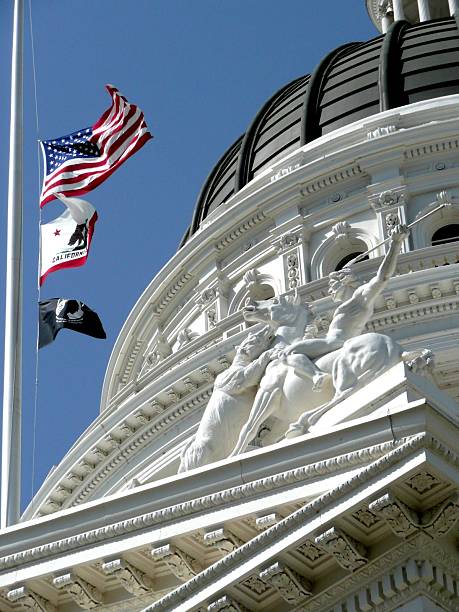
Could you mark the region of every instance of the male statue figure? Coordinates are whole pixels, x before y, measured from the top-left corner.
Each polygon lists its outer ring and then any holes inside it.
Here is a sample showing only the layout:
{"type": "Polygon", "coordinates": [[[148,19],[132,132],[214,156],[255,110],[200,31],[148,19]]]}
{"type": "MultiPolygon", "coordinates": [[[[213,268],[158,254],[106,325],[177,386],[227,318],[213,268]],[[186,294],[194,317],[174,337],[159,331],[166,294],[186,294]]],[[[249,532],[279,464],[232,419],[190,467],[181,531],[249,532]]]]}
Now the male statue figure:
{"type": "Polygon", "coordinates": [[[375,276],[363,285],[358,286],[357,281],[350,268],[350,264],[341,270],[329,274],[329,292],[332,296],[333,301],[341,303],[336,309],[327,333],[324,338],[299,340],[292,343],[283,352],[284,357],[291,355],[300,354],[304,357],[296,363],[294,367],[298,375],[312,379],[314,384],[313,389],[317,391],[321,389],[324,380],[328,375],[319,368],[311,361],[342,347],[345,341],[358,336],[362,334],[374,311],[374,306],[377,298],[387,285],[395,270],[398,256],[403,241],[409,232],[406,226],[398,225],[392,229],[390,246],[375,276]]]}

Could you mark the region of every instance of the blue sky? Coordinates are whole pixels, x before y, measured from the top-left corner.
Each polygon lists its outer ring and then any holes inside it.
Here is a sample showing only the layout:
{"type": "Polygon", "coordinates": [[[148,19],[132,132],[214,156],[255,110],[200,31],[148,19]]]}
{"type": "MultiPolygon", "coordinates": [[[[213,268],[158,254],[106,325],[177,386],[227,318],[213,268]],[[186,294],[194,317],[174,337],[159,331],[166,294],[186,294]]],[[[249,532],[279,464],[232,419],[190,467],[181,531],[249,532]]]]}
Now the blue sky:
{"type": "MultiPolygon", "coordinates": [[[[147,284],[173,254],[189,222],[200,187],[217,160],[250,123],[260,106],[279,88],[296,77],[311,72],[325,54],[345,42],[365,40],[378,35],[366,12],[364,0],[288,0],[281,4],[275,0],[96,0],[31,0],[37,80],[39,130],[36,126],[28,0],[26,0],[24,186],[24,233],[23,508],[53,465],[57,463],[98,414],[102,383],[109,356],[123,322],[147,284]],[[32,483],[37,293],[36,283],[38,250],[39,198],[37,140],[56,137],[93,124],[110,103],[103,85],[113,83],[131,101],[141,106],[154,138],[105,183],[85,197],[97,208],[99,218],[88,263],[82,268],[50,274],[42,289],[41,298],[70,297],[82,300],[99,313],[108,336],[105,342],[63,330],[54,343],[39,352],[37,413],[34,479],[32,483]]],[[[6,249],[6,218],[12,1],[0,3],[0,72],[3,93],[0,116],[1,141],[4,145],[0,153],[0,253],[4,262],[6,249]]],[[[60,214],[62,206],[54,202],[45,206],[44,222],[60,214]]],[[[0,313],[4,312],[5,279],[3,265],[0,269],[0,313]]],[[[0,358],[3,365],[3,319],[0,319],[2,344],[0,358]]]]}

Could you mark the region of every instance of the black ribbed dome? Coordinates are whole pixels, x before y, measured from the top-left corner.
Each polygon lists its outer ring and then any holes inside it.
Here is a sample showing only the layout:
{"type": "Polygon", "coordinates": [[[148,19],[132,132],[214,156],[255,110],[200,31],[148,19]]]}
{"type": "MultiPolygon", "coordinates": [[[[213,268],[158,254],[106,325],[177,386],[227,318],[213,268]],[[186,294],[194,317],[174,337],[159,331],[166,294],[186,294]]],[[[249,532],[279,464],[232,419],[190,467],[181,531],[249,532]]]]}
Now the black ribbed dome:
{"type": "Polygon", "coordinates": [[[383,111],[423,100],[459,93],[459,35],[456,19],[448,18],[414,25],[401,21],[394,23],[386,34],[364,43],[351,43],[338,48],[325,57],[312,74],[298,78],[281,89],[262,107],[245,133],[226,152],[209,175],[198,197],[191,225],[184,238],[182,244],[198,229],[202,221],[217,207],[226,201],[267,167],[297,148],[342,126],[383,111]]]}

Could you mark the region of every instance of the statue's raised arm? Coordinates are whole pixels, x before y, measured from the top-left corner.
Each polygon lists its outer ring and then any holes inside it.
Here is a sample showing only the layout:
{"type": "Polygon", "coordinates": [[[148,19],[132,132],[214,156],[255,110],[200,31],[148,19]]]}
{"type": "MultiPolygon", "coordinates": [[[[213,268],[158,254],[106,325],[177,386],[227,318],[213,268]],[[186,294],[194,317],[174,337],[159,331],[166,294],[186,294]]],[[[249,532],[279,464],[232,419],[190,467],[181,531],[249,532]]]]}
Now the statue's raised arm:
{"type": "Polygon", "coordinates": [[[376,274],[372,279],[360,287],[358,291],[365,298],[374,301],[386,286],[393,275],[395,271],[398,257],[404,239],[408,236],[409,232],[408,228],[404,225],[396,225],[391,232],[390,239],[391,237],[389,248],[383,260],[380,265],[376,274]]]}
{"type": "MultiPolygon", "coordinates": [[[[311,359],[315,359],[342,347],[344,342],[349,339],[361,335],[374,312],[374,306],[377,298],[386,286],[395,271],[397,260],[402,243],[409,231],[406,226],[396,225],[392,231],[389,249],[379,267],[375,276],[367,282],[360,286],[352,270],[352,261],[342,269],[329,274],[329,291],[334,302],[339,303],[335,311],[325,338],[299,340],[291,344],[285,349],[285,355],[296,354],[303,354],[311,359]]],[[[312,378],[319,389],[323,379],[316,365],[311,365],[303,369],[303,375],[312,378]]]]}

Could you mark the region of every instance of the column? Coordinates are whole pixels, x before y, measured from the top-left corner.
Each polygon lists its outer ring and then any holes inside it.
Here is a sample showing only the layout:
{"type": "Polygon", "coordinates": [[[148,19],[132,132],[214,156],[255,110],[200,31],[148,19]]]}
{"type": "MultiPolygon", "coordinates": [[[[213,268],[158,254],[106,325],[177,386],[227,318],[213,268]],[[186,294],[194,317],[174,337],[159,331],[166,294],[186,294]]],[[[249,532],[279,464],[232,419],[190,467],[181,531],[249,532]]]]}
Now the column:
{"type": "Polygon", "coordinates": [[[420,22],[424,22],[429,20],[431,19],[430,12],[429,0],[418,0],[418,6],[419,16],[420,22]]]}
{"type": "Polygon", "coordinates": [[[393,14],[393,13],[385,13],[382,17],[381,21],[382,33],[385,34],[388,30],[390,26],[393,22],[394,21],[393,14]]]}
{"type": "Polygon", "coordinates": [[[405,19],[405,15],[403,5],[403,0],[393,0],[394,16],[394,21],[404,20],[405,19]]]}
{"type": "Polygon", "coordinates": [[[457,13],[459,13],[459,0],[448,0],[450,15],[453,16],[457,13]]]}

